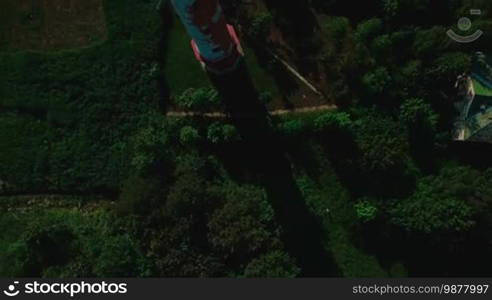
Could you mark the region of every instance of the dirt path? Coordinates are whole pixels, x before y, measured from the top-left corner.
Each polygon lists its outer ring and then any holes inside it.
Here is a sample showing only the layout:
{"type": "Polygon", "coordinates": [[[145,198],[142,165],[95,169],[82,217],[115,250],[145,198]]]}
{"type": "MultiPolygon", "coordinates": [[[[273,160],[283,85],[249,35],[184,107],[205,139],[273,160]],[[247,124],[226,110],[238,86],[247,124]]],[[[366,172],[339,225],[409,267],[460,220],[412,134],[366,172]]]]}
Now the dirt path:
{"type": "MultiPolygon", "coordinates": [[[[270,111],[270,115],[283,115],[293,113],[305,113],[319,111],[328,111],[337,109],[337,105],[319,105],[321,106],[307,107],[291,109],[281,109],[270,111]]],[[[198,116],[210,118],[226,118],[228,115],[222,112],[211,112],[207,113],[197,112],[183,112],[171,111],[166,114],[166,116],[175,117],[191,117],[198,116]]]]}

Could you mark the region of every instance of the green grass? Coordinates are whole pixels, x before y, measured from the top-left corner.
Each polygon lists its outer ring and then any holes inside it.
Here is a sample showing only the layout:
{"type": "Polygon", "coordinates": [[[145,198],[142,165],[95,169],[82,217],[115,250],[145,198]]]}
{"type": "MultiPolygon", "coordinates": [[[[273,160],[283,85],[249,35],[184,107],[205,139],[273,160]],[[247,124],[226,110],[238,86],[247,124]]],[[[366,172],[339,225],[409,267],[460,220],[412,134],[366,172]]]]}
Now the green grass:
{"type": "Polygon", "coordinates": [[[253,80],[259,92],[260,91],[270,91],[274,98],[282,96],[281,95],[279,88],[276,84],[274,78],[259,64],[258,60],[253,51],[246,46],[245,49],[245,58],[248,69],[253,80]]]}
{"type": "Polygon", "coordinates": [[[492,89],[489,88],[485,86],[478,81],[477,80],[473,80],[474,87],[475,89],[476,95],[485,96],[492,96],[492,89]]]}
{"type": "Polygon", "coordinates": [[[192,87],[194,88],[207,87],[211,85],[205,73],[202,69],[199,63],[195,58],[190,45],[190,39],[184,27],[179,20],[175,17],[169,33],[168,42],[167,55],[164,67],[167,82],[172,94],[178,95],[187,89],[192,87]]]}

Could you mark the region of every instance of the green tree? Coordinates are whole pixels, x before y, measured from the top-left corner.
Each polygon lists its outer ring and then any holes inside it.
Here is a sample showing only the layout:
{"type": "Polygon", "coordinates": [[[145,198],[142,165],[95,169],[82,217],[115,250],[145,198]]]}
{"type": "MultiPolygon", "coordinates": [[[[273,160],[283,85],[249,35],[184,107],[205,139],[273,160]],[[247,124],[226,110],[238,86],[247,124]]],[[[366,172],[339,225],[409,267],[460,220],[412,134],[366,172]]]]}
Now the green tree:
{"type": "Polygon", "coordinates": [[[438,116],[433,110],[431,106],[421,99],[416,98],[406,100],[402,105],[400,109],[400,119],[407,126],[409,147],[410,153],[416,162],[422,170],[428,172],[434,170],[435,166],[435,160],[434,153],[436,134],[437,130],[438,116]]]}
{"type": "Polygon", "coordinates": [[[200,135],[198,131],[198,130],[191,126],[184,126],[180,131],[180,142],[184,145],[192,145],[196,143],[196,142],[200,140],[200,135]]]}
{"type": "Polygon", "coordinates": [[[376,59],[379,61],[384,62],[389,60],[394,57],[393,56],[391,52],[392,52],[392,40],[389,34],[385,34],[379,36],[375,38],[371,44],[371,51],[376,59]]]}
{"type": "Polygon", "coordinates": [[[248,28],[247,31],[250,37],[255,40],[260,39],[260,40],[266,38],[268,34],[273,21],[273,16],[269,13],[261,13],[255,15],[250,22],[250,25],[246,28],[248,28]]]}
{"type": "Polygon", "coordinates": [[[189,88],[180,95],[175,98],[176,104],[183,108],[192,110],[203,111],[215,106],[219,103],[219,98],[218,93],[215,89],[209,88],[199,88],[197,89],[193,88],[189,88]]]}
{"type": "Polygon", "coordinates": [[[300,273],[300,268],[296,266],[294,260],[286,253],[282,251],[273,251],[252,260],[246,267],[244,274],[245,277],[256,278],[292,278],[297,277],[300,273]]]}
{"type": "Polygon", "coordinates": [[[412,51],[416,57],[420,59],[424,59],[433,58],[441,54],[450,48],[455,42],[450,39],[446,34],[447,28],[439,26],[437,26],[427,29],[421,29],[416,31],[415,37],[413,40],[412,51]]]}
{"type": "Polygon", "coordinates": [[[228,124],[224,124],[220,122],[213,122],[208,128],[207,133],[207,137],[210,142],[214,144],[217,144],[231,142],[239,140],[240,136],[236,128],[232,125],[228,124]]]}
{"type": "Polygon", "coordinates": [[[375,219],[377,215],[378,212],[378,208],[371,201],[364,199],[362,199],[355,204],[354,207],[356,211],[356,214],[359,220],[363,223],[369,222],[375,219]]]}
{"type": "Polygon", "coordinates": [[[288,137],[296,137],[301,135],[307,128],[306,124],[300,119],[292,119],[294,120],[290,120],[280,123],[278,128],[281,134],[282,134],[288,137]]]}
{"type": "Polygon", "coordinates": [[[434,130],[437,124],[438,119],[438,115],[434,112],[431,106],[422,99],[419,98],[407,99],[401,106],[400,109],[400,119],[408,125],[410,126],[414,126],[420,123],[428,125],[430,129],[434,130]]]}
{"type": "Polygon", "coordinates": [[[325,113],[314,120],[314,125],[316,130],[321,132],[326,130],[341,129],[347,130],[352,124],[351,120],[350,115],[344,112],[329,112],[325,113]]]}
{"type": "Polygon", "coordinates": [[[367,44],[377,36],[382,33],[383,29],[383,23],[381,19],[375,18],[363,22],[358,25],[356,29],[356,33],[355,34],[357,41],[363,44],[367,44]]]}
{"type": "Polygon", "coordinates": [[[262,103],[266,105],[267,104],[268,104],[273,100],[273,96],[271,92],[269,91],[264,91],[260,93],[259,98],[262,103]]]}
{"type": "Polygon", "coordinates": [[[412,96],[409,95],[417,95],[424,94],[427,92],[422,84],[423,70],[422,61],[418,60],[412,60],[405,62],[405,64],[395,72],[394,77],[395,84],[400,87],[400,91],[401,99],[406,99],[412,96]]]}
{"type": "Polygon", "coordinates": [[[223,140],[226,142],[231,142],[239,140],[240,138],[239,132],[237,131],[236,127],[230,124],[224,124],[222,128],[223,140]]]}
{"type": "Polygon", "coordinates": [[[461,74],[470,70],[472,62],[471,56],[466,54],[462,52],[452,52],[450,53],[446,53],[440,56],[433,62],[432,66],[428,69],[428,74],[438,81],[447,83],[454,82],[457,76],[461,74]]]}
{"type": "MultiPolygon", "coordinates": [[[[140,250],[135,234],[133,223],[130,218],[116,217],[108,211],[101,209],[89,212],[85,211],[61,209],[35,210],[16,215],[17,221],[22,221],[26,224],[17,229],[16,239],[4,253],[6,260],[0,259],[0,275],[16,277],[55,277],[59,278],[88,277],[132,277],[149,275],[150,264],[140,250]],[[3,264],[8,262],[8,266],[3,264]]],[[[5,218],[5,215],[1,215],[0,219],[5,218]]]]}
{"type": "Polygon", "coordinates": [[[384,94],[390,87],[392,83],[392,77],[389,71],[384,67],[379,67],[365,74],[362,79],[362,83],[369,95],[376,96],[384,94]]]}
{"type": "Polygon", "coordinates": [[[205,212],[210,199],[207,192],[207,173],[208,171],[207,160],[195,154],[187,154],[177,157],[177,165],[173,176],[175,180],[170,189],[163,207],[165,216],[178,219],[201,215],[205,212]]]}
{"type": "Polygon", "coordinates": [[[363,117],[355,122],[356,141],[362,153],[361,162],[362,169],[366,172],[385,172],[397,169],[401,169],[406,164],[408,156],[407,154],[408,148],[404,133],[404,129],[390,118],[381,114],[371,111],[365,111],[363,117]]]}
{"type": "Polygon", "coordinates": [[[479,173],[465,167],[449,167],[442,170],[440,174],[436,176],[429,176],[422,179],[418,183],[416,192],[410,197],[404,200],[396,201],[394,205],[389,211],[391,215],[391,221],[395,224],[400,226],[411,232],[435,233],[450,232],[461,232],[470,230],[476,223],[475,218],[476,212],[468,202],[468,198],[475,194],[477,176],[480,177],[479,173]]]}
{"type": "Polygon", "coordinates": [[[144,228],[145,233],[144,247],[155,264],[155,268],[157,276],[190,277],[204,277],[225,276],[223,260],[216,256],[208,241],[208,229],[207,225],[209,216],[218,205],[209,191],[213,185],[210,177],[212,172],[208,160],[194,153],[178,155],[172,182],[167,195],[161,202],[161,210],[156,209],[147,219],[148,224],[144,228]]]}
{"type": "Polygon", "coordinates": [[[399,0],[382,0],[383,4],[383,11],[386,19],[391,19],[397,16],[399,12],[400,7],[399,2],[399,0]]]}
{"type": "Polygon", "coordinates": [[[279,238],[277,225],[274,221],[274,214],[273,210],[267,201],[265,192],[261,189],[251,186],[241,186],[233,184],[228,184],[215,191],[216,197],[223,200],[221,206],[212,214],[208,224],[209,231],[209,239],[214,248],[218,251],[226,258],[233,258],[242,262],[252,258],[255,254],[263,252],[270,249],[279,249],[281,245],[279,238]]]}
{"type": "Polygon", "coordinates": [[[131,137],[129,142],[130,148],[130,153],[131,167],[138,173],[143,174],[147,174],[157,166],[162,166],[167,159],[169,159],[170,149],[168,146],[169,139],[167,125],[161,118],[157,123],[152,123],[142,128],[131,137]]]}
{"type": "Polygon", "coordinates": [[[323,28],[328,32],[329,37],[331,37],[333,43],[336,43],[337,48],[340,48],[343,43],[349,36],[352,30],[349,19],[345,17],[340,17],[331,17],[323,24],[323,28]]]}

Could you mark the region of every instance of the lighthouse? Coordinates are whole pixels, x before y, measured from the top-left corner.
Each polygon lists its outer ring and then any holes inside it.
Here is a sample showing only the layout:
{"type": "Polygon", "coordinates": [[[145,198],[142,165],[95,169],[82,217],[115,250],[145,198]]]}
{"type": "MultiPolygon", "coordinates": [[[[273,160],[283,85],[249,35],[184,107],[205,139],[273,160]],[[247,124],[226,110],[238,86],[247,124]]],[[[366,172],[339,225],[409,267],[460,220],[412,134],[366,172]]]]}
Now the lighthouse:
{"type": "Polygon", "coordinates": [[[196,58],[206,70],[216,75],[222,75],[234,71],[237,67],[243,55],[242,47],[233,26],[227,23],[218,0],[172,0],[173,6],[191,38],[191,46],[196,58]]]}

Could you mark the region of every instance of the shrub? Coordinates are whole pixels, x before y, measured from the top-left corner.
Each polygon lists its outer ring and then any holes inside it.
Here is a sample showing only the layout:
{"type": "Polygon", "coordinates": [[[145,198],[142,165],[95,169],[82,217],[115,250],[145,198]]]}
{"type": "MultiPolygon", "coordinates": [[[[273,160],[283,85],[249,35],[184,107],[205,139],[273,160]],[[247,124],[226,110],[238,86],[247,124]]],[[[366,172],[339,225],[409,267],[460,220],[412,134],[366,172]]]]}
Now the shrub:
{"type": "Polygon", "coordinates": [[[247,30],[248,33],[252,39],[259,39],[264,38],[268,35],[269,29],[272,23],[273,19],[272,15],[268,13],[262,13],[257,15],[251,20],[250,25],[247,30]]]}
{"type": "Polygon", "coordinates": [[[144,178],[134,175],[123,181],[119,198],[117,202],[116,211],[121,215],[143,215],[147,214],[151,211],[153,202],[155,195],[159,195],[161,190],[160,187],[160,182],[154,178],[144,178]]]}
{"type": "Polygon", "coordinates": [[[364,75],[362,79],[362,82],[365,88],[369,95],[375,96],[376,95],[380,95],[387,91],[390,86],[392,81],[392,77],[388,71],[385,67],[378,67],[378,68],[364,75]]]}
{"type": "Polygon", "coordinates": [[[200,140],[200,135],[197,129],[196,129],[191,126],[184,126],[180,131],[180,142],[184,145],[189,145],[194,144],[198,141],[200,140]]]}
{"type": "Polygon", "coordinates": [[[382,32],[383,28],[383,24],[381,20],[379,19],[375,18],[363,22],[358,25],[356,30],[356,34],[355,34],[358,41],[363,44],[366,44],[377,36],[382,32]]]}
{"type": "Polygon", "coordinates": [[[283,122],[279,125],[279,129],[280,133],[286,136],[291,137],[298,136],[304,132],[306,128],[306,124],[301,120],[300,119],[296,119],[294,120],[290,120],[283,122]]]}
{"type": "Polygon", "coordinates": [[[361,166],[364,171],[369,172],[386,172],[392,170],[401,169],[406,163],[408,159],[408,145],[405,134],[404,128],[398,123],[384,115],[370,111],[365,111],[363,118],[357,120],[355,124],[356,137],[356,141],[362,154],[361,166]]]}
{"type": "Polygon", "coordinates": [[[422,99],[417,98],[413,98],[405,101],[400,108],[400,119],[404,122],[409,125],[415,125],[420,122],[424,123],[428,125],[434,129],[437,124],[438,119],[438,115],[433,111],[432,107],[428,104],[422,99]]]}
{"type": "Polygon", "coordinates": [[[227,124],[223,124],[219,122],[213,122],[208,128],[207,137],[210,142],[214,144],[218,144],[226,142],[230,142],[235,141],[239,139],[239,134],[234,126],[227,124]]]}
{"type": "Polygon", "coordinates": [[[391,53],[392,49],[392,41],[390,37],[390,35],[386,34],[379,36],[375,38],[371,45],[371,49],[377,59],[382,60],[386,60],[391,58],[392,57],[391,53]]]}
{"type": "Polygon", "coordinates": [[[223,124],[222,130],[223,138],[224,142],[230,142],[235,141],[239,139],[239,134],[235,126],[229,124],[225,124],[224,126],[223,124]]]}
{"type": "Polygon", "coordinates": [[[269,91],[264,91],[260,93],[259,98],[261,102],[265,104],[269,104],[273,99],[273,96],[271,92],[269,91]]]}
{"type": "Polygon", "coordinates": [[[399,6],[399,0],[383,0],[383,11],[386,18],[390,19],[396,17],[399,12],[400,7],[399,6]]]}
{"type": "Polygon", "coordinates": [[[300,273],[300,268],[296,265],[294,260],[286,253],[282,251],[273,251],[257,258],[252,260],[247,266],[244,273],[244,277],[259,278],[292,278],[297,277],[300,273]]]}
{"type": "MultiPolygon", "coordinates": [[[[130,219],[116,218],[106,211],[100,210],[88,213],[75,210],[56,209],[47,211],[34,211],[15,215],[18,221],[25,221],[23,226],[15,230],[17,234],[4,255],[6,259],[0,259],[0,275],[12,277],[93,277],[120,277],[143,276],[149,265],[139,249],[134,234],[130,219]]],[[[0,215],[0,222],[8,216],[9,215],[0,215]]]]}
{"type": "Polygon", "coordinates": [[[374,204],[367,200],[360,200],[359,202],[354,205],[358,219],[363,223],[366,223],[375,219],[377,215],[378,211],[378,209],[374,204]]]}
{"type": "Polygon", "coordinates": [[[333,38],[335,41],[339,41],[345,39],[349,33],[350,29],[350,22],[348,18],[344,17],[332,17],[323,25],[324,27],[329,33],[333,38]]]}
{"type": "Polygon", "coordinates": [[[328,112],[315,119],[314,124],[316,131],[323,131],[329,129],[347,129],[351,126],[352,122],[348,113],[340,112],[328,112]]]}
{"type": "Polygon", "coordinates": [[[219,100],[218,92],[214,89],[210,88],[199,88],[197,89],[193,88],[189,88],[180,95],[175,98],[176,104],[183,108],[193,110],[203,111],[218,104],[219,100]]]}
{"type": "Polygon", "coordinates": [[[472,64],[472,60],[471,56],[464,53],[458,52],[454,52],[452,53],[447,53],[437,58],[433,63],[428,72],[430,76],[431,76],[437,80],[440,80],[446,82],[454,82],[457,76],[461,74],[470,70],[472,64]]]}
{"type": "Polygon", "coordinates": [[[465,201],[471,197],[480,186],[475,186],[475,182],[481,183],[477,178],[481,176],[472,170],[467,168],[459,167],[461,168],[445,168],[438,176],[429,176],[422,179],[418,184],[416,192],[410,197],[404,200],[396,201],[390,211],[392,222],[411,232],[420,232],[427,233],[458,232],[467,231],[475,225],[474,216],[476,211],[465,201]]]}
{"type": "Polygon", "coordinates": [[[209,234],[209,240],[216,250],[220,251],[221,255],[227,258],[232,256],[242,260],[246,260],[261,251],[275,247],[279,245],[277,226],[273,216],[274,212],[267,200],[265,192],[261,189],[254,186],[241,186],[234,184],[229,184],[220,188],[216,193],[216,198],[221,200],[221,206],[213,212],[208,222],[209,234]]]}

